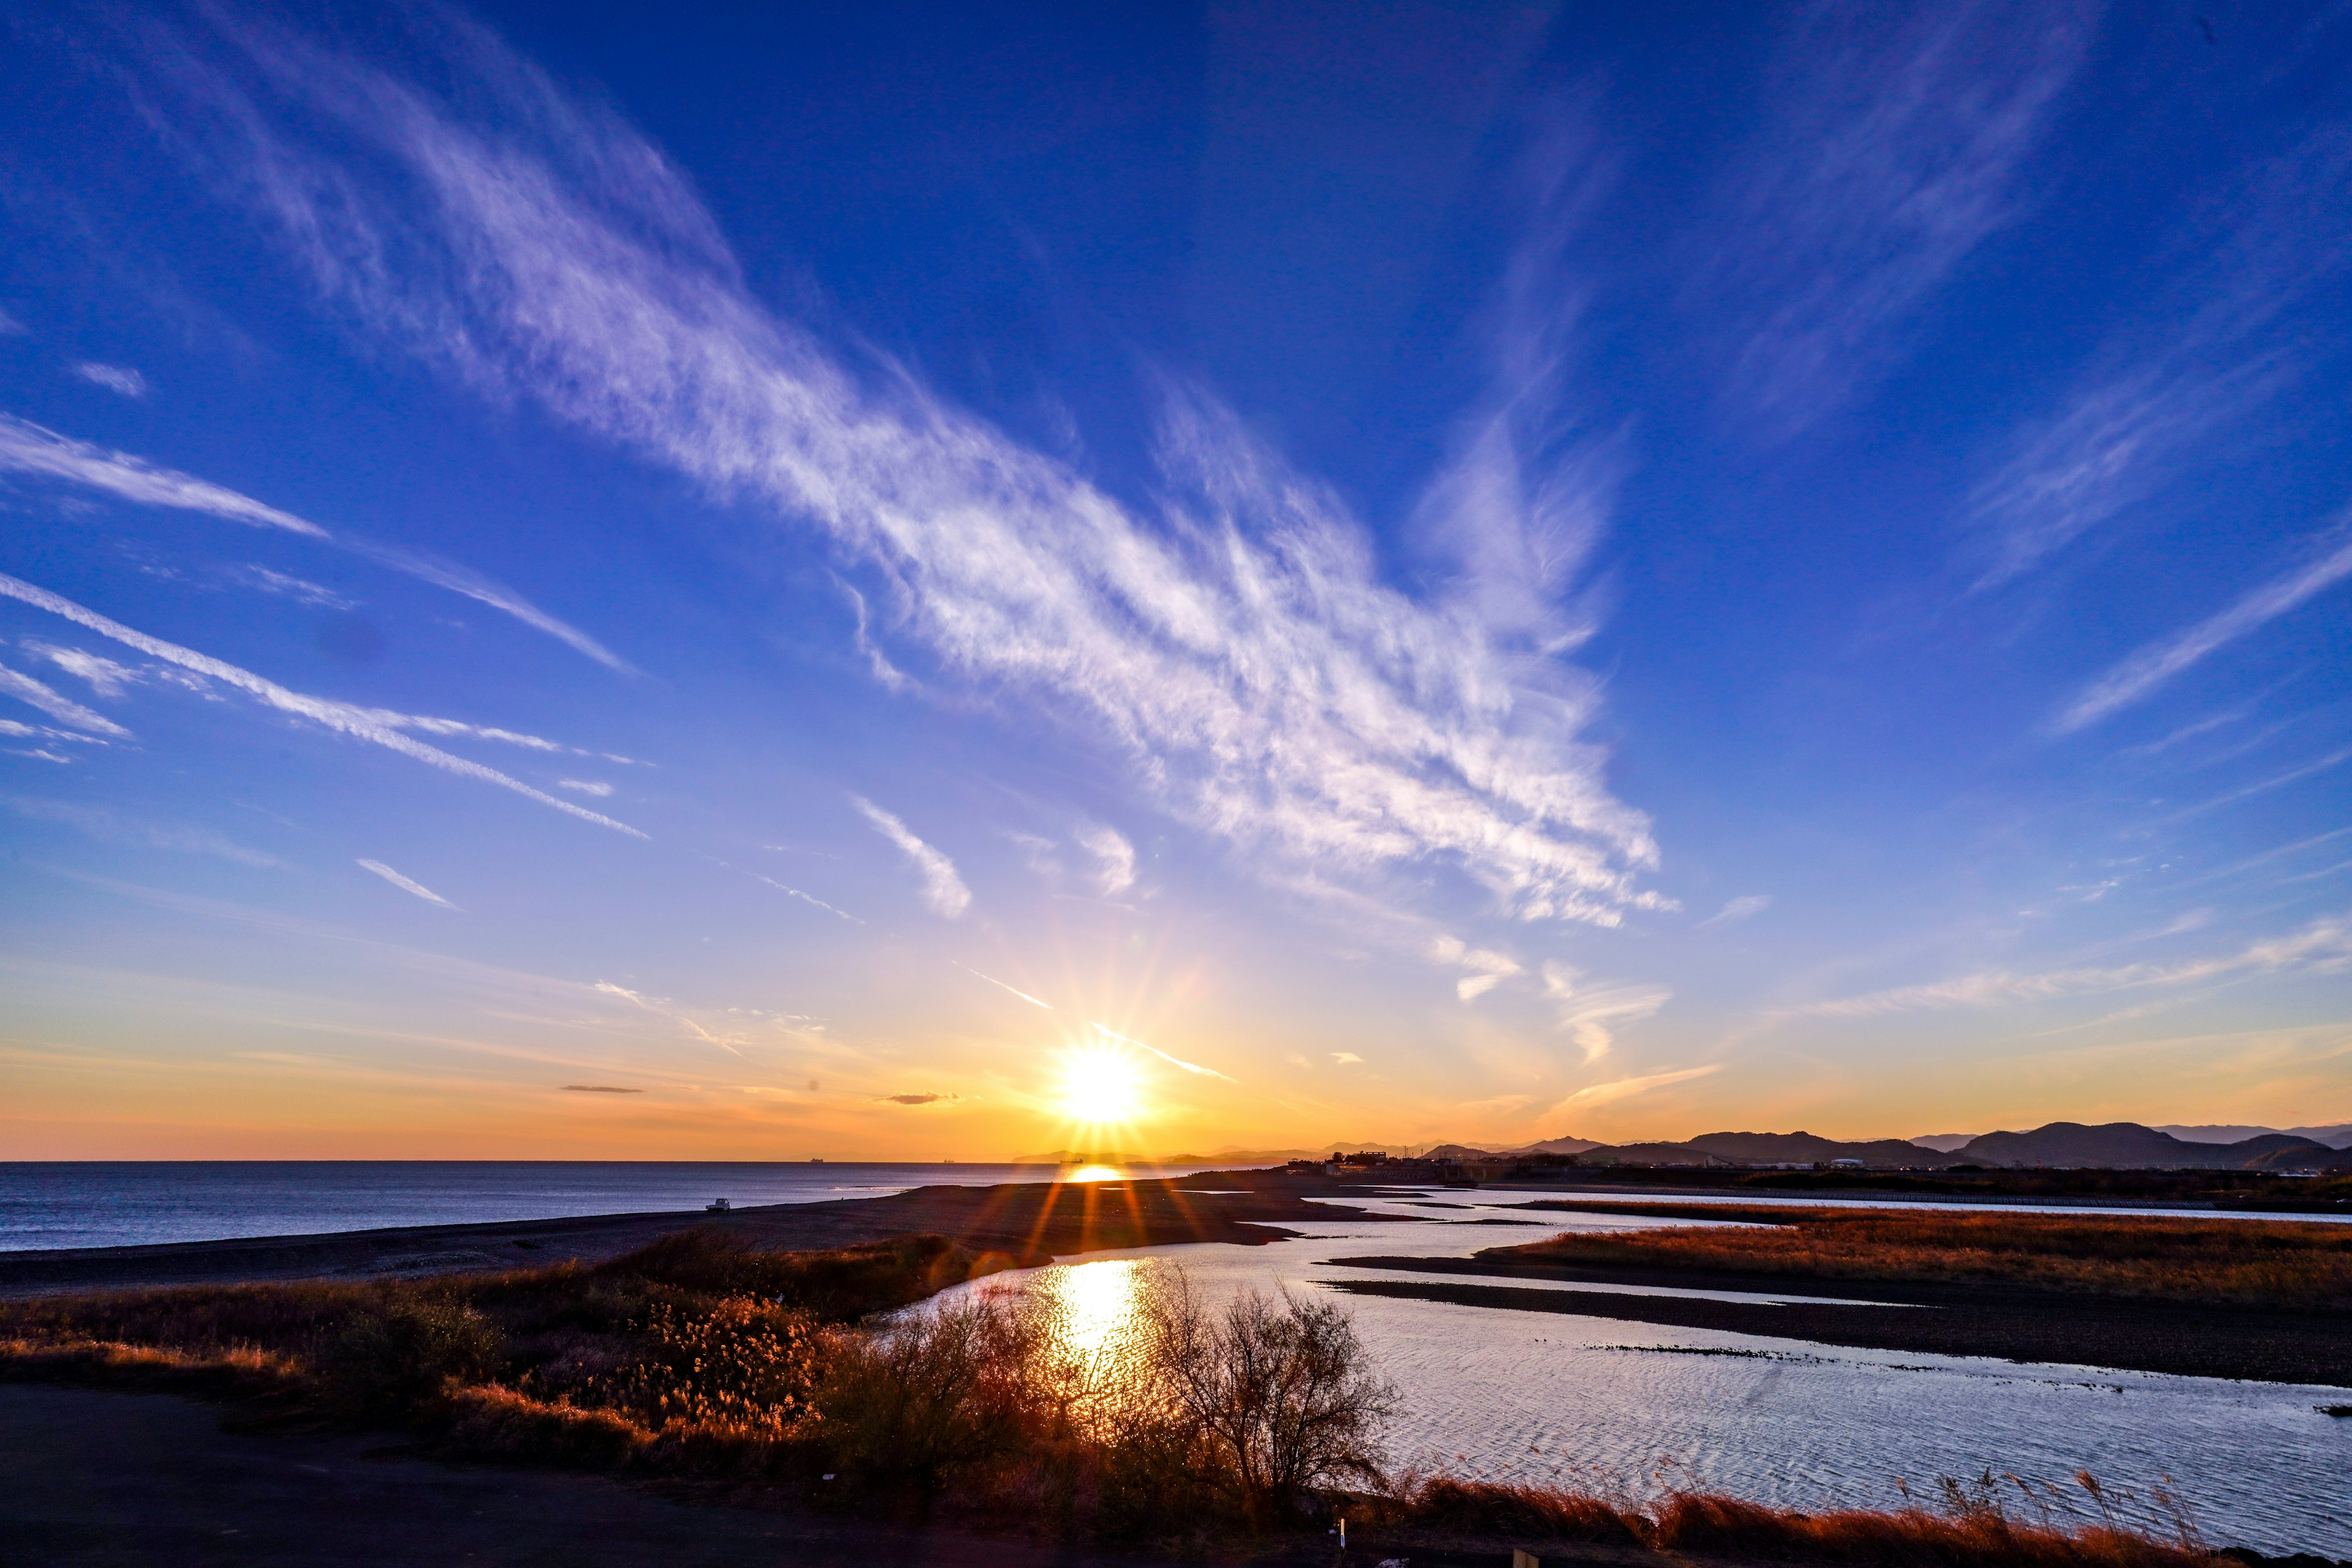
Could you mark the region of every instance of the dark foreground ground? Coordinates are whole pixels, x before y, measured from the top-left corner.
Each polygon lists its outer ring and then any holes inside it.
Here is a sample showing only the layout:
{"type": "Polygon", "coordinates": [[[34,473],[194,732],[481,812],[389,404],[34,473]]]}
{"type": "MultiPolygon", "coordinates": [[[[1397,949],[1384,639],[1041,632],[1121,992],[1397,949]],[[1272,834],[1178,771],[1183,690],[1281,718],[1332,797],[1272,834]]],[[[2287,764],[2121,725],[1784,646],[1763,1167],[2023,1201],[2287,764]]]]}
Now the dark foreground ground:
{"type": "Polygon", "coordinates": [[[1333,1289],[1350,1293],[1705,1329],[1822,1344],[2352,1388],[2352,1315],[2318,1311],[2192,1306],[1991,1286],[1917,1284],[1801,1276],[1601,1267],[1489,1254],[1479,1258],[1335,1257],[1330,1262],[1408,1275],[1393,1281],[1333,1281],[1333,1289]],[[1515,1279],[1734,1291],[1780,1298],[1773,1304],[1553,1289],[1509,1282],[1515,1279]],[[1844,1305],[1808,1298],[1832,1297],[1884,1305],[1844,1305]]]}
{"type": "MultiPolygon", "coordinates": [[[[225,1430],[215,1409],[173,1397],[0,1383],[0,1564],[7,1568],[1168,1568],[1172,1559],[1056,1548],[924,1528],[919,1522],[768,1509],[755,1494],[727,1501],[584,1476],[444,1464],[415,1456],[397,1435],[265,1434],[225,1430]]],[[[1510,1548],[1469,1548],[1426,1538],[1381,1542],[1357,1531],[1347,1563],[1367,1567],[1401,1553],[1420,1568],[1501,1568],[1510,1548]]],[[[1533,1542],[1553,1568],[1663,1568],[1670,1560],[1655,1552],[1533,1542]]],[[[1223,1560],[1256,1568],[1327,1568],[1339,1560],[1333,1544],[1312,1539],[1223,1560]]]]}
{"type": "Polygon", "coordinates": [[[916,1234],[942,1235],[976,1253],[1001,1252],[1018,1264],[1043,1264],[1057,1254],[1197,1241],[1259,1244],[1286,1235],[1282,1223],[1335,1218],[1333,1207],[1304,1201],[1310,1197],[1345,1197],[1361,1185],[1262,1170],[1100,1183],[1036,1183],[982,1187],[931,1186],[891,1196],[743,1208],[722,1216],[671,1212],[129,1247],[0,1253],[0,1299],[142,1286],[478,1272],[616,1257],[686,1226],[714,1222],[761,1248],[791,1250],[830,1248],[916,1234]]]}

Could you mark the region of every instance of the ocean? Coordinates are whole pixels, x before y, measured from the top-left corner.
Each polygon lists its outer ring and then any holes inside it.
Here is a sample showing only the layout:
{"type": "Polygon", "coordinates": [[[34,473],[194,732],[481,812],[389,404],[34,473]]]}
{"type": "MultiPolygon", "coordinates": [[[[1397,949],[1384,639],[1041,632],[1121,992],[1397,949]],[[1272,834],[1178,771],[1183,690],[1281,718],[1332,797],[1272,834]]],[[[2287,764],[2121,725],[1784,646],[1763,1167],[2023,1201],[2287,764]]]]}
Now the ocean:
{"type": "Polygon", "coordinates": [[[740,1206],[876,1196],[933,1184],[979,1185],[1053,1180],[1055,1167],[962,1163],[307,1162],[0,1163],[0,1251],[121,1246],[633,1213],[696,1211],[721,1196],[740,1206]]]}

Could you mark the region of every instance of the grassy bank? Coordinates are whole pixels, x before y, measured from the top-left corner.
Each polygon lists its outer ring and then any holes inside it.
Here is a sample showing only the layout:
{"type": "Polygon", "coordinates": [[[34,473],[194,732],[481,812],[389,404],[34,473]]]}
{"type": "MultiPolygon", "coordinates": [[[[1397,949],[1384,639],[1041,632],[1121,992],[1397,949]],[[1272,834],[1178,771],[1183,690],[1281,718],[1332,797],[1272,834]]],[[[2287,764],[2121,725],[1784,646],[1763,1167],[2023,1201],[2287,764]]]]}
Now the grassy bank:
{"type": "Polygon", "coordinates": [[[1863,1563],[2181,1565],[2210,1561],[2184,1513],[2089,1491],[2073,1499],[1953,1486],[1913,1509],[1809,1514],[1687,1492],[1644,1503],[1389,1473],[1380,1434],[1395,1405],[1342,1312],[1323,1301],[1249,1297],[1212,1308],[1173,1270],[1152,1276],[1126,1337],[1081,1352],[1025,1297],[971,1299],[880,1317],[1002,1265],[933,1237],[816,1252],[762,1252],[704,1230],[681,1234],[611,1262],[417,1281],[176,1288],[0,1305],[0,1374],[230,1397],[278,1422],[399,1426],[441,1455],[688,1481],[744,1501],[925,1515],[978,1529],[1219,1557],[1321,1529],[1333,1510],[1349,1519],[1356,1539],[1419,1548],[1606,1545],[1636,1558],[1684,1553],[1863,1563]]]}
{"type": "Polygon", "coordinates": [[[1862,1280],[2011,1285],[2068,1292],[2201,1304],[2333,1311],[2352,1310],[2352,1227],[2312,1222],[1955,1212],[1921,1209],[1814,1209],[1723,1204],[1598,1204],[1559,1201],[1525,1205],[1650,1217],[1743,1222],[1740,1226],[1687,1226],[1563,1235],[1524,1246],[1489,1249],[1480,1257],[1538,1259],[1613,1268],[1642,1267],[1862,1280]]]}

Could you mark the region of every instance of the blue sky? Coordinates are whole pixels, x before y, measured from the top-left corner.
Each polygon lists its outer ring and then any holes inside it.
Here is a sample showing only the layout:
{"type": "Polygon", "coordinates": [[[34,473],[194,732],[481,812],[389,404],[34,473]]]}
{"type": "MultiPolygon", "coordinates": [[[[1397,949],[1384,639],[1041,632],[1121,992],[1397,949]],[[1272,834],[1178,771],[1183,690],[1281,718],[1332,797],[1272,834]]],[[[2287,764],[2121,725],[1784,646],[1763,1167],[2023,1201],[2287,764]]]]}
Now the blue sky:
{"type": "Polygon", "coordinates": [[[2352,15],[2342,6],[1546,7],[1397,3],[1120,8],[864,6],[698,14],[640,6],[18,8],[0,70],[0,1154],[994,1157],[1058,1147],[1159,1151],[1379,1140],[1673,1137],[1727,1127],[1906,1135],[2074,1120],[2313,1123],[2352,1117],[2352,460],[2345,392],[2352,321],[2352,15]]]}

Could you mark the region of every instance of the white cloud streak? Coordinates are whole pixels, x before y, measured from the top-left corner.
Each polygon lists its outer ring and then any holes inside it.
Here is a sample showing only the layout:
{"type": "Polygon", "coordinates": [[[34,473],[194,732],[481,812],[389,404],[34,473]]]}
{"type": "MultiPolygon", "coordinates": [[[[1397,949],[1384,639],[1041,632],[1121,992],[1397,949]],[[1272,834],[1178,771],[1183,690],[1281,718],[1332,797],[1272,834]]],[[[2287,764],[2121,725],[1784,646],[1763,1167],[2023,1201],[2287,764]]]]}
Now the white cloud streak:
{"type": "Polygon", "coordinates": [[[2062,734],[2082,730],[2147,697],[2166,682],[2215,651],[2297,607],[2352,574],[2352,539],[2340,528],[2331,534],[2339,541],[2334,549],[2248,593],[2231,606],[2200,623],[2134,653],[2084,689],[2055,717],[2054,727],[2062,734]]]}
{"type": "Polygon", "coordinates": [[[1463,968],[1473,972],[1456,982],[1457,998],[1465,1004],[1472,1002],[1507,978],[1522,973],[1521,965],[1505,954],[1487,950],[1471,949],[1457,938],[1442,934],[1433,943],[1433,956],[1441,963],[1463,968]]]}
{"type": "Polygon", "coordinates": [[[65,436],[28,421],[0,413],[0,468],[66,480],[139,504],[194,511],[250,526],[270,528],[331,543],[383,565],[482,603],[563,642],[607,667],[625,671],[631,668],[595,639],[543,611],[500,584],[451,563],[330,531],[309,521],[207,481],[65,436]]]}
{"type": "Polygon", "coordinates": [[[1590,1086],[1568,1096],[1542,1114],[1548,1118],[1588,1110],[1664,1087],[1701,1078],[1721,1070],[1720,1063],[1618,1079],[1590,1086]]]}
{"type": "Polygon", "coordinates": [[[76,702],[39,680],[0,665],[0,693],[16,698],[61,721],[85,731],[118,739],[130,739],[131,731],[102,715],[76,702]]]}
{"type": "Polygon", "coordinates": [[[1239,1081],[1216,1069],[1185,1060],[1150,1044],[1117,1032],[1099,1023],[1092,1023],[1091,1026],[1105,1036],[1148,1053],[1191,1075],[1215,1079],[1230,1083],[1239,1081]]]}
{"type": "Polygon", "coordinates": [[[1791,1011],[1805,1016],[1862,1017],[1909,1011],[2000,1005],[2155,986],[2181,986],[2294,970],[2333,973],[2352,965],[2352,921],[2342,916],[2316,920],[2292,935],[2256,942],[2235,953],[2168,963],[2146,963],[2103,968],[2079,968],[2031,973],[1990,971],[1926,984],[1895,988],[1804,1005],[1791,1011]]]}
{"type": "Polygon", "coordinates": [[[434,891],[380,861],[368,858],[358,858],[355,863],[396,888],[422,900],[445,908],[454,909],[457,907],[434,891]]]}
{"type": "Polygon", "coordinates": [[[1772,900],[1769,895],[1744,895],[1731,899],[1714,915],[1700,922],[1697,929],[1705,930],[1733,924],[1753,917],[1769,908],[1772,900]]]}
{"type": "Polygon", "coordinates": [[[31,653],[88,683],[98,696],[110,699],[122,696],[129,687],[142,679],[142,672],[113,660],[81,649],[67,647],[29,638],[22,645],[31,653]]]}
{"type": "MultiPolygon", "coordinates": [[[[0,574],[0,595],[47,612],[185,671],[245,691],[271,708],[337,733],[369,742],[452,773],[497,785],[572,816],[641,839],[647,837],[637,829],[538,790],[496,770],[429,746],[400,731],[405,727],[441,728],[467,733],[512,738],[506,731],[479,731],[454,721],[432,721],[300,694],[226,662],[141,633],[28,583],[0,574]]],[[[109,723],[108,732],[122,732],[109,723]]]]}
{"type": "Polygon", "coordinates": [[[851,802],[879,833],[896,846],[916,868],[923,882],[924,902],[934,913],[950,920],[961,917],[972,899],[950,858],[911,832],[898,817],[860,796],[851,795],[851,802]]]}
{"type": "Polygon", "coordinates": [[[96,362],[85,362],[74,365],[74,373],[85,381],[134,400],[144,398],[149,389],[146,378],[135,368],[116,366],[96,362]]]}
{"type": "Polygon", "coordinates": [[[1049,712],[1111,740],[1173,810],[1230,840],[1269,875],[1452,863],[1519,916],[1617,923],[1627,908],[1656,905],[1631,879],[1657,858],[1646,819],[1606,791],[1601,751],[1577,739],[1599,700],[1591,679],[1500,647],[1468,606],[1427,607],[1384,585],[1365,536],[1328,490],[1287,470],[1221,412],[1173,392],[1161,447],[1173,496],[1166,517],[1148,522],[1069,469],[939,402],[894,367],[885,395],[869,395],[817,343],[751,298],[714,223],[660,153],[606,113],[573,103],[483,34],[463,33],[457,67],[492,110],[477,125],[387,76],[277,35],[222,22],[235,62],[198,66],[199,47],[158,53],[188,105],[174,123],[239,179],[325,293],[373,328],[496,398],[520,397],[727,495],[753,498],[812,524],[888,584],[901,627],[949,671],[1028,695],[1049,712]],[[324,121],[353,155],[331,161],[310,150],[294,126],[324,121]]]}
{"type": "Polygon", "coordinates": [[[866,921],[805,891],[762,874],[712,857],[705,857],[719,867],[748,877],[791,897],[833,915],[847,923],[864,925],[866,921]]]}
{"type": "Polygon", "coordinates": [[[957,963],[955,966],[1035,1007],[1049,1011],[1055,1011],[1052,1005],[1018,988],[969,966],[957,963]]]}

